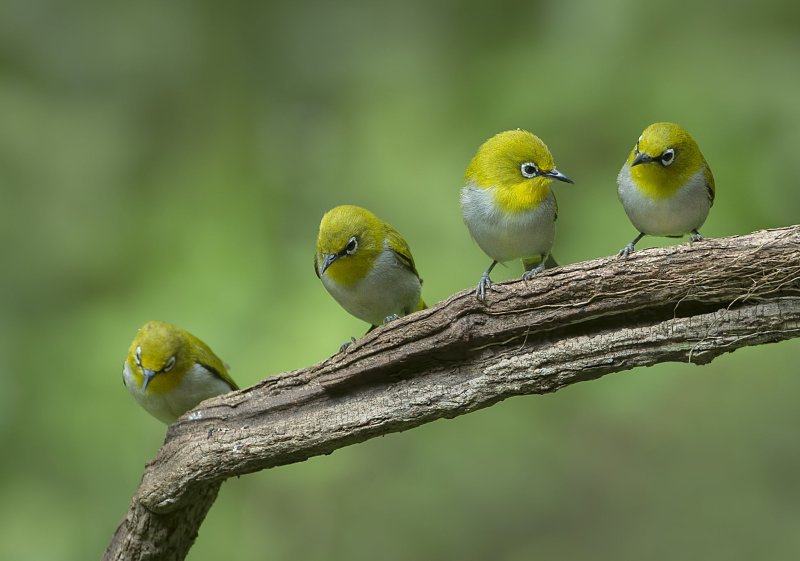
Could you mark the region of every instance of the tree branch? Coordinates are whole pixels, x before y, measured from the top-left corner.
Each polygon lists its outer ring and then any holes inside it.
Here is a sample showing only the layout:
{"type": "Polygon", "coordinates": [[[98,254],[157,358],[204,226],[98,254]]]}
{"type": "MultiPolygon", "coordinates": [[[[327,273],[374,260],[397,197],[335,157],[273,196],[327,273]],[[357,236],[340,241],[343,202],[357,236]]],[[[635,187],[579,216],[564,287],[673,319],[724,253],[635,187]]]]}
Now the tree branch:
{"type": "Polygon", "coordinates": [[[156,458],[148,464],[127,515],[115,533],[103,559],[184,559],[196,536],[199,527],[225,478],[300,461],[384,434],[405,430],[444,417],[456,417],[516,395],[549,393],[567,385],[635,367],[671,361],[705,364],[719,355],[746,346],[775,342],[800,336],[800,225],[735,237],[636,252],[627,259],[604,258],[548,270],[531,281],[515,281],[499,285],[487,295],[488,305],[479,304],[468,289],[433,307],[373,331],[347,350],[311,367],[270,377],[252,387],[207,401],[172,425],[156,458]]]}

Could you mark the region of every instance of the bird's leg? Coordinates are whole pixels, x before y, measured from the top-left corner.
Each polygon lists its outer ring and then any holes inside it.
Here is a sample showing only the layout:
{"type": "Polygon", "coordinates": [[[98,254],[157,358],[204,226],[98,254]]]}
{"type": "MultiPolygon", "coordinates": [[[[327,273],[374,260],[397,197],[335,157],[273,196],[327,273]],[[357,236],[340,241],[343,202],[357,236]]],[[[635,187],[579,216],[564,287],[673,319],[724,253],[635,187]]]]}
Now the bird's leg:
{"type": "Polygon", "coordinates": [[[645,235],[642,231],[633,240],[622,249],[618,252],[618,256],[625,258],[634,251],[635,244],[639,242],[645,235]]]}
{"type": "Polygon", "coordinates": [[[549,255],[541,255],[541,258],[539,262],[534,261],[530,260],[523,260],[523,264],[525,268],[525,271],[522,276],[522,279],[527,281],[532,279],[536,275],[541,272],[545,270],[546,266],[546,261],[549,255]]]}
{"type": "Polygon", "coordinates": [[[692,231],[689,239],[690,243],[697,242],[702,240],[705,238],[699,233],[698,229],[693,229],[692,231]]]}
{"type": "Polygon", "coordinates": [[[479,301],[484,301],[485,299],[486,290],[492,287],[492,282],[490,278],[490,274],[493,269],[496,265],[498,261],[493,260],[491,264],[487,270],[483,273],[479,282],[476,289],[476,296],[479,301]]]}

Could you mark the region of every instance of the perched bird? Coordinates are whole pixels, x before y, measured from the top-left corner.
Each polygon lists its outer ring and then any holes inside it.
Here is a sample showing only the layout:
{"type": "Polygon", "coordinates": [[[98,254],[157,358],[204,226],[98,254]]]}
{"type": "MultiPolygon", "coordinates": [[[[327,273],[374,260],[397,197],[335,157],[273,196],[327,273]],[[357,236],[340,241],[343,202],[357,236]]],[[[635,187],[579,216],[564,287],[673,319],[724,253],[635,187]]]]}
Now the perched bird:
{"type": "Polygon", "coordinates": [[[476,289],[476,297],[484,301],[486,290],[492,286],[490,274],[497,263],[521,258],[525,269],[524,279],[529,279],[546,268],[554,239],[558,205],[550,187],[552,180],[573,183],[571,179],[557,170],[552,156],[545,143],[532,133],[520,129],[498,133],[480,146],[465,172],[465,185],[461,192],[461,206],[464,220],[472,236],[484,252],[492,259],[492,263],[482,275],[476,289]]]}
{"type": "Polygon", "coordinates": [[[618,195],[629,218],[640,234],[619,252],[619,256],[626,257],[634,250],[635,245],[644,235],[680,237],[689,233],[691,242],[703,239],[699,231],[707,216],[715,198],[715,187],[713,175],[696,142],[685,129],[674,123],[661,122],[650,125],[642,133],[618,175],[618,195]]]}
{"type": "Polygon", "coordinates": [[[343,205],[329,210],[321,220],[314,260],[315,272],[334,299],[347,311],[354,316],[371,324],[372,328],[426,307],[421,297],[421,280],[417,272],[411,252],[406,242],[394,228],[367,210],[357,206],[343,205]]]}
{"type": "Polygon", "coordinates": [[[123,368],[123,382],[136,401],[153,416],[168,424],[205,399],[239,389],[228,373],[225,365],[204,342],[177,326],[161,321],[149,321],[139,329],[130,347],[123,368]]]}

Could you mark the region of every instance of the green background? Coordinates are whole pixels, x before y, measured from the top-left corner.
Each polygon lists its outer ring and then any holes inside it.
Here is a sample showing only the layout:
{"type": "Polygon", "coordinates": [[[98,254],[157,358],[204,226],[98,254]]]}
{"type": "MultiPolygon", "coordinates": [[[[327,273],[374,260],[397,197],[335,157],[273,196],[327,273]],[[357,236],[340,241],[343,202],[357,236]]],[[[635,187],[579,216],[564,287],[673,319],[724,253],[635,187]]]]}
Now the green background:
{"type": "MultiPolygon", "coordinates": [[[[522,126],[547,141],[559,168],[577,183],[554,185],[560,208],[555,254],[563,264],[613,254],[636,234],[615,197],[615,175],[642,129],[652,121],[675,120],[693,132],[717,178],[717,200],[702,231],[708,237],[731,235],[800,222],[800,23],[797,2],[626,1],[362,2],[130,2],[6,0],[0,4],[0,239],[2,243],[0,338],[0,559],[79,560],[99,558],[126,509],[147,461],[156,454],[166,428],[135,405],[121,384],[121,363],[138,326],[150,318],[171,321],[203,338],[227,361],[240,385],[320,361],[367,327],[340,309],[311,273],[317,223],[327,209],[342,202],[363,205],[397,227],[412,247],[430,304],[475,284],[489,261],[469,238],[457,205],[463,171],[479,143],[498,131],[522,126]]],[[[672,363],[571,387],[551,396],[517,398],[468,416],[381,438],[324,457],[226,482],[188,558],[195,560],[650,559],[795,559],[800,548],[800,457],[797,360],[800,341],[738,351],[702,368],[672,363]]],[[[517,277],[521,266],[498,268],[494,279],[517,277]]],[[[676,242],[647,239],[640,247],[676,242]]]]}

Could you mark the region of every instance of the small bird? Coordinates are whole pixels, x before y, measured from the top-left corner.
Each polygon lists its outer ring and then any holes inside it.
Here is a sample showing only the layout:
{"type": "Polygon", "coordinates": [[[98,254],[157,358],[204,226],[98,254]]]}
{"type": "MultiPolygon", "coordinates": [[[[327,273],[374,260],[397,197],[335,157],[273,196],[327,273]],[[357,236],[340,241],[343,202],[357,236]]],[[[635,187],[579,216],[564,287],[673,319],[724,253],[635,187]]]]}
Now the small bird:
{"type": "Polygon", "coordinates": [[[690,242],[703,240],[699,230],[706,218],[715,198],[715,185],[713,175],[696,142],[685,129],[675,123],[662,122],[652,124],[644,130],[618,175],[618,196],[629,218],[639,233],[629,244],[619,251],[619,256],[626,257],[634,250],[634,245],[646,235],[670,237],[680,237],[690,233],[690,242]]]}
{"type": "Polygon", "coordinates": [[[366,209],[351,205],[342,205],[329,210],[321,220],[314,260],[314,270],[327,290],[344,309],[354,316],[371,324],[370,330],[382,324],[426,307],[421,297],[421,281],[408,245],[394,228],[366,209]]]}
{"type": "Polygon", "coordinates": [[[137,402],[152,415],[166,424],[170,423],[205,399],[239,389],[228,373],[226,365],[205,343],[183,329],[166,322],[153,320],[146,323],[139,329],[130,347],[123,368],[123,383],[137,402]]]}
{"type": "Polygon", "coordinates": [[[552,155],[542,140],[528,131],[518,129],[499,133],[480,146],[465,172],[465,183],[460,196],[463,217],[471,235],[486,254],[492,259],[492,263],[482,275],[476,289],[476,297],[483,302],[487,290],[493,285],[489,275],[497,263],[521,258],[525,271],[523,279],[528,280],[555,261],[548,258],[554,241],[557,204],[550,186],[552,180],[574,183],[571,179],[556,169],[552,155]]]}

